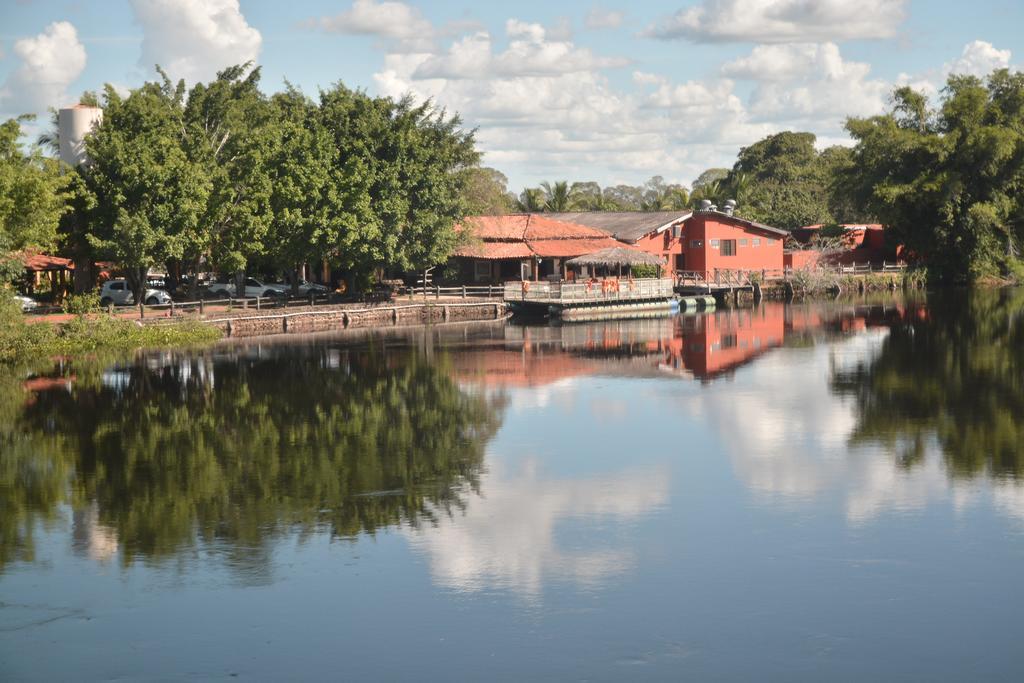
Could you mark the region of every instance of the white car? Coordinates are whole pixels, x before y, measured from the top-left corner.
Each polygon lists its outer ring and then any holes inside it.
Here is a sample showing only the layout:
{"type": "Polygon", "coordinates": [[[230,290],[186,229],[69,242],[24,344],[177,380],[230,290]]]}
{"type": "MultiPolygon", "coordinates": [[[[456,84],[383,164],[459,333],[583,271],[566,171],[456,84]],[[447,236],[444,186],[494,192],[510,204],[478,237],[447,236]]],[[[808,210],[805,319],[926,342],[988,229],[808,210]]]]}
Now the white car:
{"type": "MultiPolygon", "coordinates": [[[[122,279],[107,280],[101,288],[100,297],[100,305],[104,307],[111,305],[134,305],[134,294],[126,280],[122,279]]],[[[171,297],[165,290],[146,288],[143,302],[147,305],[167,304],[171,302],[171,297]]]]}
{"type": "Polygon", "coordinates": [[[39,303],[27,296],[19,294],[15,294],[14,299],[21,307],[22,312],[30,312],[38,307],[39,303]]]}
{"type": "MultiPolygon", "coordinates": [[[[267,297],[284,297],[286,293],[282,286],[276,285],[266,284],[254,278],[246,278],[244,282],[244,293],[242,296],[246,298],[267,297]]],[[[210,296],[227,298],[238,296],[233,282],[217,282],[210,285],[207,291],[210,296]]]]}

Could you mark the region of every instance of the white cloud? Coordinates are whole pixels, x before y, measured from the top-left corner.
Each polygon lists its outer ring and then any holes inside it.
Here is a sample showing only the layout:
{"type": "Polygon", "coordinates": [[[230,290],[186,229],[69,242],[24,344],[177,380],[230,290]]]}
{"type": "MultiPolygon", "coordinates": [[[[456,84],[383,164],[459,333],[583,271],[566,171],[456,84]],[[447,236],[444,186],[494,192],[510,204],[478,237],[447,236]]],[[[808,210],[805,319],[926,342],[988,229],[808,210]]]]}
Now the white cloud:
{"type": "Polygon", "coordinates": [[[585,20],[585,26],[589,29],[593,30],[608,29],[614,29],[619,27],[623,24],[625,16],[623,11],[611,10],[600,7],[594,7],[587,14],[585,20]]]}
{"type": "Polygon", "coordinates": [[[15,56],[20,60],[20,64],[8,77],[0,91],[0,110],[15,115],[30,113],[40,115],[49,107],[59,107],[71,103],[67,89],[79,76],[85,68],[87,58],[85,49],[79,40],[76,29],[69,21],[52,22],[41,34],[16,41],[13,50],[15,56]]]}
{"type": "Polygon", "coordinates": [[[948,74],[959,74],[972,75],[984,78],[997,69],[1010,67],[1011,50],[999,50],[990,43],[980,40],[975,40],[964,46],[960,57],[953,62],[946,65],[944,70],[948,74]]]}
{"type": "Polygon", "coordinates": [[[144,34],[140,66],[148,73],[157,63],[174,79],[183,78],[192,83],[213,78],[217,72],[229,66],[257,60],[262,44],[262,37],[258,30],[249,25],[241,12],[238,0],[131,0],[131,6],[144,34]]]}
{"type": "Polygon", "coordinates": [[[506,22],[506,33],[510,40],[506,50],[494,53],[490,33],[481,31],[456,41],[445,54],[427,57],[412,75],[416,79],[449,79],[553,75],[573,73],[625,66],[629,61],[619,58],[598,57],[589,50],[575,47],[573,43],[559,39],[551,40],[544,26],[511,19],[506,22]]]}
{"type": "Polygon", "coordinates": [[[878,114],[884,110],[886,98],[892,87],[890,83],[869,77],[871,68],[868,63],[844,61],[837,45],[833,43],[814,44],[764,45],[755,47],[749,55],[727,63],[722,68],[722,75],[757,82],[749,103],[749,111],[753,119],[809,126],[818,126],[827,121],[824,130],[838,130],[844,116],[862,116],[878,114]]]}
{"type": "Polygon", "coordinates": [[[366,0],[355,0],[350,9],[332,17],[322,17],[316,24],[325,31],[339,33],[376,36],[390,40],[393,48],[400,46],[404,49],[429,49],[434,37],[434,27],[422,14],[418,9],[402,2],[366,0]]]}
{"type": "Polygon", "coordinates": [[[862,0],[856,3],[845,0],[705,0],[702,4],[681,10],[647,27],[645,35],[661,39],[686,39],[698,42],[755,42],[760,43],[799,42],[892,37],[905,16],[905,0],[862,0]]]}

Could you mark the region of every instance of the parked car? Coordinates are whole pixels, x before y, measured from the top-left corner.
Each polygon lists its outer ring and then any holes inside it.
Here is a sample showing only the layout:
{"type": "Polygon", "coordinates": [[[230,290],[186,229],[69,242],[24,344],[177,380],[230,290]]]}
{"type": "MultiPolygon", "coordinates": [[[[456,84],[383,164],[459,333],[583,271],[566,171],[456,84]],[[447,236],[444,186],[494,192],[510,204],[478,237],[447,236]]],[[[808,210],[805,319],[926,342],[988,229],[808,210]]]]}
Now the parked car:
{"type": "Polygon", "coordinates": [[[15,302],[16,300],[21,307],[22,312],[29,312],[37,308],[40,305],[35,300],[27,296],[19,294],[14,295],[15,302]]]}
{"type": "Polygon", "coordinates": [[[329,290],[326,286],[319,284],[310,282],[306,280],[300,280],[298,288],[298,293],[302,296],[308,296],[311,292],[317,295],[327,294],[329,290]]]}
{"type": "MultiPolygon", "coordinates": [[[[111,305],[134,305],[134,294],[126,280],[122,279],[107,280],[101,288],[100,297],[100,304],[105,307],[111,305]]],[[[164,289],[154,289],[146,288],[143,301],[147,305],[167,304],[171,302],[171,297],[164,289]]]]}
{"type": "MultiPolygon", "coordinates": [[[[244,292],[241,296],[248,298],[263,297],[283,297],[287,295],[282,285],[266,284],[254,278],[246,278],[244,282],[244,292]]],[[[207,290],[208,295],[212,297],[222,297],[226,298],[239,296],[233,281],[218,281],[210,285],[207,290]]]]}

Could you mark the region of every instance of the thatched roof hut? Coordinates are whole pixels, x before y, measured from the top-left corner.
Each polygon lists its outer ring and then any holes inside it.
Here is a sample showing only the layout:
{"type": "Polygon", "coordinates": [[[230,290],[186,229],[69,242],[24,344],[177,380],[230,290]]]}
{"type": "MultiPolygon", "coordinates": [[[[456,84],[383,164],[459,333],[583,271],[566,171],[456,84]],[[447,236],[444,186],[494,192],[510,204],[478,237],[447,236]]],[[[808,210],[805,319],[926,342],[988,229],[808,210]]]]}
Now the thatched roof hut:
{"type": "Polygon", "coordinates": [[[664,266],[663,261],[658,256],[638,249],[623,247],[610,247],[589,254],[585,254],[568,260],[566,265],[575,266],[606,267],[615,267],[645,265],[664,266]]]}

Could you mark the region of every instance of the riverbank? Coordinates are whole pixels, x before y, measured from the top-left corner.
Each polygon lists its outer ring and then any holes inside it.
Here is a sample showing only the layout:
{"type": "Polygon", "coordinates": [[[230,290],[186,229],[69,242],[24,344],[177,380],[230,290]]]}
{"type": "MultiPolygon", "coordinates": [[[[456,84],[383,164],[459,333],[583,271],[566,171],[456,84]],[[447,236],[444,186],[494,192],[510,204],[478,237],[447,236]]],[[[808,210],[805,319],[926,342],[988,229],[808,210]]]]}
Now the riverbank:
{"type": "Polygon", "coordinates": [[[13,363],[58,357],[103,353],[133,352],[140,349],[189,346],[211,343],[223,335],[217,327],[194,320],[184,320],[162,325],[140,325],[136,322],[99,314],[78,315],[66,321],[52,324],[28,324],[23,314],[14,307],[5,307],[0,314],[0,363],[13,363]]]}

